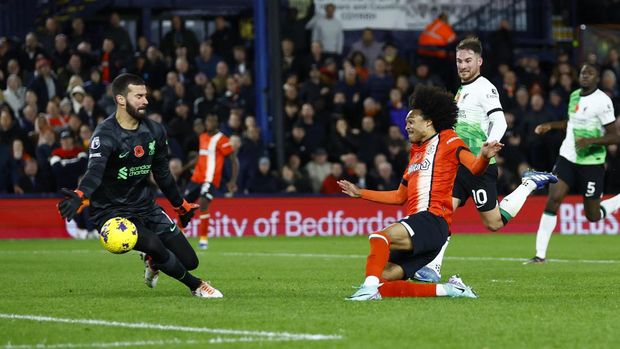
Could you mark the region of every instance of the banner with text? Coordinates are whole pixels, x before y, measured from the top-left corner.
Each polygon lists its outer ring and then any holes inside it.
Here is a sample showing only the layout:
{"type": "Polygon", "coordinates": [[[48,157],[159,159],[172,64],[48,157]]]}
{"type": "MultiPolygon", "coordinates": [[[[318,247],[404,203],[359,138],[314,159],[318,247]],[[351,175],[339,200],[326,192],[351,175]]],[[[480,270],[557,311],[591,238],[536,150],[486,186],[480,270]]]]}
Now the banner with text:
{"type": "Polygon", "coordinates": [[[456,23],[462,18],[486,4],[489,0],[463,0],[459,1],[447,0],[321,0],[315,0],[316,12],[323,16],[325,4],[333,3],[336,7],[335,17],[340,20],[345,30],[359,30],[367,27],[375,29],[421,31],[443,11],[448,15],[450,23],[456,23]]]}
{"type": "MultiPolygon", "coordinates": [[[[282,236],[294,237],[307,236],[350,236],[365,235],[379,230],[400,219],[406,214],[405,207],[378,204],[359,199],[343,198],[327,198],[309,197],[304,198],[218,198],[212,203],[209,233],[210,237],[241,237],[254,236],[259,237],[282,236]]],[[[67,238],[79,236],[75,222],[66,223],[61,220],[56,208],[57,199],[0,199],[0,239],[29,238],[67,238]]],[[[581,196],[571,196],[566,198],[558,213],[558,224],[555,230],[565,234],[600,234],[617,235],[620,228],[618,211],[608,216],[605,220],[597,222],[588,222],[585,217],[581,196]]],[[[530,197],[518,216],[502,229],[500,233],[535,233],[546,201],[544,196],[530,197]]],[[[474,206],[470,203],[457,211],[453,219],[452,232],[457,233],[487,233],[474,206]]],[[[197,236],[199,220],[195,218],[184,231],[189,236],[197,236]]],[[[174,218],[173,209],[166,200],[160,198],[158,202],[174,218]]]]}

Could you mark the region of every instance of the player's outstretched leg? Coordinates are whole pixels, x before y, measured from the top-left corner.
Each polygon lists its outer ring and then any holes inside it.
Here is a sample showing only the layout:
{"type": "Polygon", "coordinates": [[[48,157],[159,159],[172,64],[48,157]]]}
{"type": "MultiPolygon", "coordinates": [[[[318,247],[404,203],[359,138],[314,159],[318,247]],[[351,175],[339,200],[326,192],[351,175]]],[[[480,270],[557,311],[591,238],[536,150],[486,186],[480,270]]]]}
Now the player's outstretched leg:
{"type": "Polygon", "coordinates": [[[402,280],[392,281],[384,281],[378,289],[379,297],[391,298],[389,297],[455,297],[478,298],[472,288],[464,284],[462,280],[456,275],[449,278],[448,283],[440,284],[420,284],[402,280]]]}
{"type": "Polygon", "coordinates": [[[551,173],[531,170],[527,170],[523,175],[522,184],[502,200],[499,205],[500,211],[504,225],[506,225],[510,219],[516,216],[524,204],[527,198],[534,190],[541,189],[551,183],[557,183],[558,179],[555,175],[551,173]]]}
{"type": "Polygon", "coordinates": [[[379,279],[389,259],[391,239],[389,234],[385,231],[369,234],[370,251],[367,258],[366,269],[366,277],[364,282],[352,296],[345,299],[355,301],[377,300],[381,299],[378,289],[380,285],[379,279]]]}

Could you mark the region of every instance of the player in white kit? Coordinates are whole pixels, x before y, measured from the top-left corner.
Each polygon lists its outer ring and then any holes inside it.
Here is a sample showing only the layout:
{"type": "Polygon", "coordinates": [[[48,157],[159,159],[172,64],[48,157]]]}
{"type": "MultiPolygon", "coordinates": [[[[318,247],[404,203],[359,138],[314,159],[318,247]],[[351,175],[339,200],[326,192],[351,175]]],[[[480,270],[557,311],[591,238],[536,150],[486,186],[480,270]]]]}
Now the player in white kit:
{"type": "Polygon", "coordinates": [[[536,241],[536,255],[525,263],[545,263],[548,244],[557,222],[556,213],[564,198],[569,192],[571,188],[575,188],[583,197],[584,210],[587,219],[592,222],[603,219],[620,207],[620,194],[601,202],[605,170],[604,166],[606,155],[606,145],[620,143],[620,136],[615,123],[616,119],[611,99],[603,92],[597,88],[600,72],[599,67],[585,62],[581,67],[579,77],[580,88],[571,93],[568,108],[568,121],[547,122],[537,126],[535,130],[536,134],[543,134],[552,129],[566,130],[566,136],[561,146],[558,159],[553,171],[559,179],[557,183],[550,186],[547,202],[539,224],[536,241]]]}

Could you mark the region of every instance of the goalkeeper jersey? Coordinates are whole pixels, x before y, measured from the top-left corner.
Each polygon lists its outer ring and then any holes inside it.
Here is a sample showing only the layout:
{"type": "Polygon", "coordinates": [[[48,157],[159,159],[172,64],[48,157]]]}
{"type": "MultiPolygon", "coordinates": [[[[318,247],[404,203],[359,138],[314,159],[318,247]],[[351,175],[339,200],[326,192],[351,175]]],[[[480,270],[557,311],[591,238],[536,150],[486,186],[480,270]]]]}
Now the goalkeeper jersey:
{"type": "MultiPolygon", "coordinates": [[[[503,111],[499,98],[498,92],[494,85],[487,79],[480,75],[471,81],[461,85],[455,96],[455,101],[459,110],[457,122],[455,129],[458,135],[467,145],[473,154],[478,155],[483,144],[487,139],[492,126],[489,116],[493,113],[503,111]]],[[[494,157],[490,162],[491,165],[496,162],[494,157]]]]}
{"type": "Polygon", "coordinates": [[[606,147],[603,145],[591,145],[578,151],[575,146],[575,142],[576,138],[594,138],[603,136],[605,132],[605,126],[615,122],[615,114],[611,99],[605,93],[598,89],[586,96],[581,95],[581,89],[576,89],[570,96],[568,110],[568,121],[567,125],[566,136],[560,148],[560,155],[573,163],[581,165],[593,165],[604,164],[606,157],[606,147]]]}
{"type": "Polygon", "coordinates": [[[95,219],[112,211],[131,214],[149,213],[155,204],[154,199],[154,191],[149,184],[149,176],[151,172],[159,187],[175,208],[182,204],[182,198],[176,186],[174,179],[169,171],[167,138],[164,127],[160,124],[148,119],[140,120],[137,130],[128,130],[121,127],[113,114],[96,127],[90,142],[89,155],[87,170],[77,188],[83,192],[85,197],[90,199],[91,214],[95,219]]]}

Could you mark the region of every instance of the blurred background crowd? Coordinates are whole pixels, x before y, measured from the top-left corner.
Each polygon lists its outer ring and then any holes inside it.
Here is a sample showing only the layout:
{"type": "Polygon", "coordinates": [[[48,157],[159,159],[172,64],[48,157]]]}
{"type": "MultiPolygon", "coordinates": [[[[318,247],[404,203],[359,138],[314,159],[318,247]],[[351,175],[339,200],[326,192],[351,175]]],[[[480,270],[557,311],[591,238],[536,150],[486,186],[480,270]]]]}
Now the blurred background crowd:
{"type": "MultiPolygon", "coordinates": [[[[465,33],[461,33],[447,43],[444,55],[413,50],[390,31],[368,28],[357,32],[353,40],[345,41],[342,25],[334,15],[338,8],[327,6],[324,14],[315,12],[313,1],[292,1],[281,8],[280,58],[283,101],[281,105],[285,161],[278,167],[273,143],[265,139],[256,118],[255,61],[252,35],[240,16],[212,17],[209,32],[200,34],[188,29],[182,16],[170,16],[170,28],[155,45],[142,36],[130,37],[118,12],[109,13],[106,24],[96,30],[80,17],[62,21],[49,16],[40,29],[19,37],[0,37],[0,194],[56,193],[60,188],[74,188],[86,168],[89,142],[95,126],[116,110],[109,83],[121,72],[131,72],[144,78],[149,89],[148,118],[164,124],[168,131],[172,172],[180,189],[184,189],[192,170],[191,161],[197,155],[198,135],[205,130],[205,115],[214,114],[219,118],[221,131],[232,139],[240,162],[237,195],[270,194],[339,194],[336,181],[345,178],[364,188],[383,190],[397,189],[408,161],[408,143],[403,121],[408,111],[408,97],[417,85],[442,85],[454,93],[459,88],[452,49],[465,33]]],[[[520,54],[510,23],[502,20],[497,29],[484,38],[483,73],[498,88],[508,125],[504,139],[505,147],[498,158],[500,195],[512,191],[520,182],[520,174],[529,167],[547,171],[552,170],[564,133],[553,131],[539,137],[533,129],[542,122],[567,119],[568,94],[578,87],[578,66],[569,51],[557,51],[551,60],[532,54],[520,54]]],[[[604,56],[590,54],[582,58],[602,66],[600,88],[612,98],[616,112],[620,114],[620,59],[617,49],[612,49],[604,56]]],[[[617,146],[610,146],[607,161],[608,174],[620,168],[620,156],[617,146]]],[[[620,176],[610,175],[606,180],[606,193],[620,193],[620,176]]],[[[224,178],[231,172],[226,165],[224,178]]]]}

